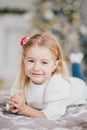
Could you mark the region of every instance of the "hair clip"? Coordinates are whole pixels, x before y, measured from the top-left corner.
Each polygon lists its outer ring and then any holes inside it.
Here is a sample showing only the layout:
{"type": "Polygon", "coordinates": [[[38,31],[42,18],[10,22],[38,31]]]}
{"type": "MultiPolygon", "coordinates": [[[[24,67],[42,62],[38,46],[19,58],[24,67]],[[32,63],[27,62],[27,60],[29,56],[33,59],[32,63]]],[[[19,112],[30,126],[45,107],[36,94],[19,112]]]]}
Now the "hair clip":
{"type": "Polygon", "coordinates": [[[23,46],[28,42],[30,38],[28,36],[24,36],[21,40],[20,42],[21,46],[23,46]]]}

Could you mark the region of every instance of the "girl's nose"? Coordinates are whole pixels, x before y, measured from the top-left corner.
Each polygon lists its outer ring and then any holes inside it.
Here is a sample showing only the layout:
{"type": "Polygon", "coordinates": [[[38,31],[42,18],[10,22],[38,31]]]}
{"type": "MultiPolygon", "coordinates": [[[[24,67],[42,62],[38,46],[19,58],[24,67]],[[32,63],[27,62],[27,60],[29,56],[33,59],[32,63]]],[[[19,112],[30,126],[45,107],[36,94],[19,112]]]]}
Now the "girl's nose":
{"type": "Polygon", "coordinates": [[[40,64],[39,63],[35,63],[33,69],[36,71],[40,70],[40,64]]]}

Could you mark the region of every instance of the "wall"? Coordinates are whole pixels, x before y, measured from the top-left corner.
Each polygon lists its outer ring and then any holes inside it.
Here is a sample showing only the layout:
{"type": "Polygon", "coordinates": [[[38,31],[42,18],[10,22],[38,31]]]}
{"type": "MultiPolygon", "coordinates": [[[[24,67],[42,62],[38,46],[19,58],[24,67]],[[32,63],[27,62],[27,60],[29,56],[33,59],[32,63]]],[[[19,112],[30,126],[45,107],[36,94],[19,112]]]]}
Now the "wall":
{"type": "Polygon", "coordinates": [[[6,80],[10,81],[12,79],[17,75],[20,65],[21,55],[21,51],[22,49],[20,45],[20,39],[24,36],[28,34],[28,32],[27,23],[22,20],[20,16],[6,15],[5,15],[0,18],[0,79],[6,80]]]}

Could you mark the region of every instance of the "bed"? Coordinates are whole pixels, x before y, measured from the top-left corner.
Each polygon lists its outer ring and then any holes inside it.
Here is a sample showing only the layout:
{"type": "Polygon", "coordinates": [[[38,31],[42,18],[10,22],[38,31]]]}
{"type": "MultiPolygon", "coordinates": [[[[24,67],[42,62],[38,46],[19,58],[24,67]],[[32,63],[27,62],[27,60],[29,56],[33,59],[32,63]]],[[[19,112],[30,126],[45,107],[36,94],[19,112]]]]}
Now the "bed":
{"type": "Polygon", "coordinates": [[[73,105],[68,107],[66,112],[64,116],[63,117],[62,116],[60,120],[56,121],[49,120],[45,119],[33,118],[26,117],[21,115],[16,114],[12,114],[6,111],[5,108],[6,103],[9,97],[9,91],[4,90],[0,90],[0,130],[87,130],[87,104],[81,105],[82,104],[78,105],[73,105]]]}

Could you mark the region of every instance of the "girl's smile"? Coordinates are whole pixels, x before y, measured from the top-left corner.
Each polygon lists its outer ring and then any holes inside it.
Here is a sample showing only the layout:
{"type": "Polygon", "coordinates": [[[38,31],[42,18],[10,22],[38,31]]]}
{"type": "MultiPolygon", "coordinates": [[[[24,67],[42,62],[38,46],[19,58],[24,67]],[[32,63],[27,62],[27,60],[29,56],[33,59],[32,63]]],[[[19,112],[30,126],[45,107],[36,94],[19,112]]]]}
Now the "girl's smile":
{"type": "Polygon", "coordinates": [[[31,75],[35,77],[38,77],[43,75],[44,74],[33,72],[31,72],[31,75]]]}

